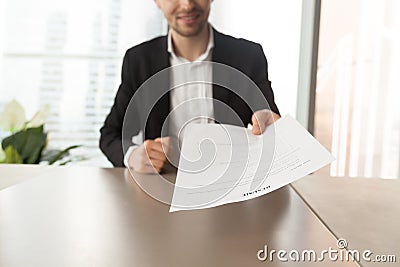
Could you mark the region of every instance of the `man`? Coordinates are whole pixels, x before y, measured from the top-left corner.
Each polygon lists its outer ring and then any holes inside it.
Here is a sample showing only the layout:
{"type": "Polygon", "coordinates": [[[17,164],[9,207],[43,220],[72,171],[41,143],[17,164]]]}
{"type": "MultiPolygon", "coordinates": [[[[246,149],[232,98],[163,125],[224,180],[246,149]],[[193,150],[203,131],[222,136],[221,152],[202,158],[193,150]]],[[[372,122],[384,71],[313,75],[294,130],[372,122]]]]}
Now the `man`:
{"type": "MultiPolygon", "coordinates": [[[[260,45],[241,39],[237,39],[218,32],[209,25],[208,20],[212,0],[155,0],[156,5],[162,10],[170,28],[168,36],[159,37],[129,49],[125,55],[122,71],[122,81],[116,96],[114,104],[101,129],[100,148],[114,166],[125,166],[144,173],[159,173],[167,161],[164,149],[170,139],[161,137],[162,128],[169,112],[179,106],[182,102],[200,97],[213,98],[233,108],[240,118],[242,125],[253,124],[253,134],[261,134],[266,127],[279,117],[279,111],[275,103],[271,85],[268,79],[266,58],[260,45]],[[235,94],[215,85],[192,86],[181,89],[174,89],[161,98],[146,120],[145,124],[140,128],[145,130],[144,143],[140,145],[131,143],[129,149],[122,147],[122,130],[125,116],[129,102],[137,90],[148,79],[157,73],[171,66],[194,61],[210,61],[227,65],[239,70],[250,78],[260,89],[269,105],[269,109],[256,110],[253,114],[247,104],[235,94]],[[126,153],[124,159],[123,149],[126,153]]],[[[218,107],[206,103],[200,108],[185,107],[180,114],[175,114],[171,119],[170,128],[180,127],[193,117],[215,117],[219,114],[218,107]]],[[[173,69],[169,75],[172,80],[178,79],[181,74],[173,69]]],[[[201,66],[201,72],[211,74],[210,65],[201,66]]],[[[136,127],[132,131],[131,136],[137,135],[140,129],[136,127]]],[[[221,118],[215,120],[221,123],[229,122],[221,118]]],[[[199,122],[210,122],[207,118],[199,122]]],[[[151,87],[147,92],[152,93],[151,87]]]]}

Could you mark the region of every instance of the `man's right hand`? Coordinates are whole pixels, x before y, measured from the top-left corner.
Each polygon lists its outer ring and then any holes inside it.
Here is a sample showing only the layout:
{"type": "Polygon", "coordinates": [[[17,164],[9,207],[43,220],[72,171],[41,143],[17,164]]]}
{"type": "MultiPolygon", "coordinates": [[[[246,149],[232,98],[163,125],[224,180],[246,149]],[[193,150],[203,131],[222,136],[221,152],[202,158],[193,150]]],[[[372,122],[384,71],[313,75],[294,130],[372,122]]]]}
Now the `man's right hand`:
{"type": "Polygon", "coordinates": [[[166,151],[163,150],[169,148],[169,137],[163,138],[158,138],[154,140],[147,140],[141,145],[133,150],[128,160],[129,167],[138,172],[143,173],[160,173],[165,164],[167,160],[166,151]]]}

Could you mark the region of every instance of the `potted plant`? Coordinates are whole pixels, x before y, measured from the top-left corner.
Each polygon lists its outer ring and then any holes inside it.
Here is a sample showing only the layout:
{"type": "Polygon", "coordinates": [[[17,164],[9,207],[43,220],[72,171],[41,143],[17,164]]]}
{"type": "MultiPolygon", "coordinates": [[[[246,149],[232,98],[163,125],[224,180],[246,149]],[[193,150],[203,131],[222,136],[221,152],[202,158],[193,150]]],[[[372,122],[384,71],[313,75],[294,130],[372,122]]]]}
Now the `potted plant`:
{"type": "Polygon", "coordinates": [[[48,135],[44,128],[44,124],[49,112],[49,107],[45,106],[38,111],[30,120],[26,120],[25,112],[23,108],[16,100],[11,100],[5,107],[0,117],[0,126],[2,130],[9,133],[9,135],[2,139],[0,149],[0,163],[15,164],[33,164],[46,163],[50,165],[55,164],[64,165],[73,160],[69,158],[67,160],[66,158],[71,150],[81,146],[77,145],[73,145],[61,150],[57,149],[47,149],[48,135]]]}

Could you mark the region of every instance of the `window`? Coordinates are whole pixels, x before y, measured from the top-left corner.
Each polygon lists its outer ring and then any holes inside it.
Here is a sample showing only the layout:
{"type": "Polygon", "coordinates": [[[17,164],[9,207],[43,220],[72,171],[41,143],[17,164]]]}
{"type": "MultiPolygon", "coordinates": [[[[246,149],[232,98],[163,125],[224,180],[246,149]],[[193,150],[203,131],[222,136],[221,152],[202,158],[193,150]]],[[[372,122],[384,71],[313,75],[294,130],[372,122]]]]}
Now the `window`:
{"type": "Polygon", "coordinates": [[[74,144],[81,144],[86,148],[78,152],[90,158],[94,165],[110,166],[98,149],[99,129],[108,113],[120,81],[120,74],[123,55],[128,48],[138,43],[166,32],[161,13],[152,1],[132,0],[39,0],[35,1],[23,0],[2,0],[3,7],[0,16],[3,21],[2,36],[0,47],[1,51],[0,64],[1,68],[0,89],[0,110],[9,101],[14,98],[24,106],[29,118],[41,105],[50,104],[51,113],[46,124],[50,139],[49,146],[62,148],[74,144]]]}
{"type": "Polygon", "coordinates": [[[400,2],[396,0],[356,0],[352,1],[336,0],[334,1],[322,1],[318,72],[316,102],[315,135],[325,146],[329,148],[337,159],[331,166],[323,171],[334,176],[350,176],[395,178],[399,176],[400,150],[400,106],[398,102],[400,98],[400,77],[398,73],[400,61],[400,2]]]}
{"type": "Polygon", "coordinates": [[[210,20],[215,25],[216,29],[235,37],[247,39],[261,44],[268,61],[268,71],[278,106],[283,116],[288,113],[295,117],[296,111],[298,80],[298,72],[300,53],[300,37],[301,29],[302,1],[296,0],[281,0],[235,1],[234,3],[230,0],[219,0],[213,2],[213,7],[210,20]]]}

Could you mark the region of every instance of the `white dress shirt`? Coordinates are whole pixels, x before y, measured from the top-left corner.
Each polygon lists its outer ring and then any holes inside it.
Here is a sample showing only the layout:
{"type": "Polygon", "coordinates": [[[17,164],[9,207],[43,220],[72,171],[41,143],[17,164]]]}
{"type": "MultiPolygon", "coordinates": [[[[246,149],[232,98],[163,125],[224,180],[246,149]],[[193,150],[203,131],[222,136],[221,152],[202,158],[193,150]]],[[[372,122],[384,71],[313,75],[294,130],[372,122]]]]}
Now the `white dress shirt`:
{"type": "MultiPolygon", "coordinates": [[[[180,80],[183,74],[186,77],[191,77],[195,81],[204,81],[204,83],[185,84],[175,88],[170,91],[170,125],[169,132],[178,137],[181,143],[184,131],[184,127],[191,123],[213,123],[214,113],[212,99],[212,69],[211,64],[201,64],[205,61],[212,61],[212,51],[214,44],[213,29],[209,24],[209,41],[205,52],[198,57],[195,61],[191,62],[183,57],[177,56],[173,48],[171,31],[169,31],[167,39],[167,49],[170,55],[169,58],[171,66],[182,64],[189,64],[185,69],[185,73],[175,71],[172,67],[171,76],[171,84],[180,80]]],[[[133,144],[128,150],[124,157],[124,163],[128,168],[128,160],[133,150],[139,146],[133,144]]],[[[142,130],[138,135],[131,138],[135,144],[139,144],[143,142],[143,134],[142,130]]]]}

